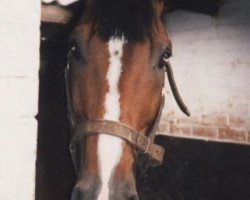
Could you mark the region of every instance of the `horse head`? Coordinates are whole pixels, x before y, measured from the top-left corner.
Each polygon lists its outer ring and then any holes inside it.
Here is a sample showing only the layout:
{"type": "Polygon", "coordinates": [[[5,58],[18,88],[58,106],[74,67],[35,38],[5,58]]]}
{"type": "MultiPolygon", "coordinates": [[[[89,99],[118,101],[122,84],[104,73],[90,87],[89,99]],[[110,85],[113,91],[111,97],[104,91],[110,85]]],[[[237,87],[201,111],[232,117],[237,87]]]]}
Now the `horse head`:
{"type": "MultiPolygon", "coordinates": [[[[153,143],[156,126],[159,120],[161,109],[163,105],[162,91],[164,84],[165,71],[169,69],[170,65],[168,61],[172,54],[171,41],[166,31],[162,18],[164,4],[162,0],[126,0],[121,1],[111,0],[85,0],[83,13],[81,19],[70,34],[69,45],[68,64],[66,74],[66,82],[69,110],[69,116],[73,132],[73,158],[77,175],[77,180],[72,193],[71,200],[138,200],[136,186],[134,165],[137,151],[147,154],[152,159],[160,163],[163,155],[163,149],[153,143]]],[[[179,98],[178,92],[174,91],[178,103],[188,115],[188,111],[183,103],[179,98]]],[[[175,83],[171,82],[171,88],[176,91],[175,83]]],[[[170,69],[169,73],[170,83],[172,77],[170,69]]]]}

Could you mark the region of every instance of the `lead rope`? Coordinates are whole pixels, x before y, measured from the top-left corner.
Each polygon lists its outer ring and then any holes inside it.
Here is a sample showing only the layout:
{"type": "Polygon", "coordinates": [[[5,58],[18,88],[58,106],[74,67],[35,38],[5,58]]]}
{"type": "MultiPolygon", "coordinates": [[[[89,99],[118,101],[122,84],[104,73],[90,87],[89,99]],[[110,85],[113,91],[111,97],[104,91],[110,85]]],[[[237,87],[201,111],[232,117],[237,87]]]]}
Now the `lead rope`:
{"type": "Polygon", "coordinates": [[[165,65],[165,67],[164,65],[167,75],[168,79],[172,92],[177,103],[177,104],[183,113],[187,115],[188,116],[190,116],[190,112],[189,110],[183,101],[181,97],[176,84],[174,78],[172,67],[169,61],[167,60],[169,59],[164,59],[165,65]]]}

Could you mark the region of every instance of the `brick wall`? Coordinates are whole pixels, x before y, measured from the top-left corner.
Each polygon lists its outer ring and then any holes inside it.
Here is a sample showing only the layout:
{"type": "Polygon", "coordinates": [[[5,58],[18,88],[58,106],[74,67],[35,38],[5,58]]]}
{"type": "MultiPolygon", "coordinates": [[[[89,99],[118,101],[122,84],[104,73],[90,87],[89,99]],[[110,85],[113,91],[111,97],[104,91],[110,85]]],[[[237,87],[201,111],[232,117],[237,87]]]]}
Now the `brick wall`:
{"type": "Polygon", "coordinates": [[[173,57],[171,60],[177,84],[184,100],[190,109],[192,115],[189,119],[181,113],[175,103],[170,89],[166,81],[166,91],[167,99],[162,120],[160,126],[160,132],[166,134],[177,136],[203,139],[210,140],[246,143],[250,144],[250,1],[246,0],[230,0],[221,7],[218,17],[212,17],[204,15],[182,11],[178,11],[167,14],[166,19],[167,24],[173,43],[173,57]]]}
{"type": "Polygon", "coordinates": [[[0,200],[30,200],[34,199],[35,169],[36,149],[37,123],[34,117],[37,113],[38,95],[38,79],[39,57],[39,34],[40,2],[31,0],[24,0],[20,1],[1,1],[0,12],[0,88],[1,95],[0,100],[0,200]]]}

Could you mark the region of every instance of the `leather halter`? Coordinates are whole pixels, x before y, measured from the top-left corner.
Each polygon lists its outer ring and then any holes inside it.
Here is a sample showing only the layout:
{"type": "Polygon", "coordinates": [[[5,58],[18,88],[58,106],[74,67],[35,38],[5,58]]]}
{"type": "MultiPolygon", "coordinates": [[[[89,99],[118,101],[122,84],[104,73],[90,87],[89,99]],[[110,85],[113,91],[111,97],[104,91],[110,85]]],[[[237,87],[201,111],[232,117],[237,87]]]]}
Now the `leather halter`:
{"type": "Polygon", "coordinates": [[[68,76],[69,64],[65,70],[65,85],[66,89],[67,101],[68,116],[70,124],[72,135],[73,133],[71,140],[69,148],[75,169],[77,172],[76,157],[76,143],[83,137],[88,135],[99,134],[105,134],[110,135],[121,138],[126,141],[134,147],[136,152],[144,154],[148,157],[149,164],[154,166],[161,165],[162,163],[164,152],[164,148],[154,143],[154,140],[160,119],[162,114],[162,110],[164,106],[164,96],[162,96],[162,101],[157,115],[153,125],[148,134],[146,133],[147,127],[146,127],[139,131],[123,123],[114,121],[100,119],[96,120],[87,121],[77,124],[75,116],[71,106],[70,93],[68,81],[68,76]]]}

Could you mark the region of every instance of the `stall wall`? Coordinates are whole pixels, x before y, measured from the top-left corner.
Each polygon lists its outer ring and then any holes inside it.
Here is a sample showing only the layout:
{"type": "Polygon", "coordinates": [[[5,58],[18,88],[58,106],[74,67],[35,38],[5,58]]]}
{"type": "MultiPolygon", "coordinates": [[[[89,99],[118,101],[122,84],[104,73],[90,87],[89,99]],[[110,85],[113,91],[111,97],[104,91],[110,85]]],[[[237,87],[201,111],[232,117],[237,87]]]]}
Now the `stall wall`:
{"type": "Polygon", "coordinates": [[[39,59],[39,36],[40,14],[40,2],[31,0],[24,0],[20,1],[1,1],[0,12],[0,88],[1,95],[0,100],[0,200],[30,200],[34,199],[35,169],[36,149],[37,127],[37,123],[34,117],[37,113],[38,97],[38,81],[39,59]]]}
{"type": "Polygon", "coordinates": [[[250,143],[250,36],[250,1],[246,0],[229,0],[223,4],[217,17],[211,17],[206,15],[181,11],[181,10],[166,14],[166,22],[172,39],[173,47],[173,57],[171,61],[179,90],[191,112],[191,117],[187,118],[179,111],[173,99],[173,96],[166,81],[167,98],[163,119],[160,126],[160,133],[183,137],[232,142],[250,143]]]}

